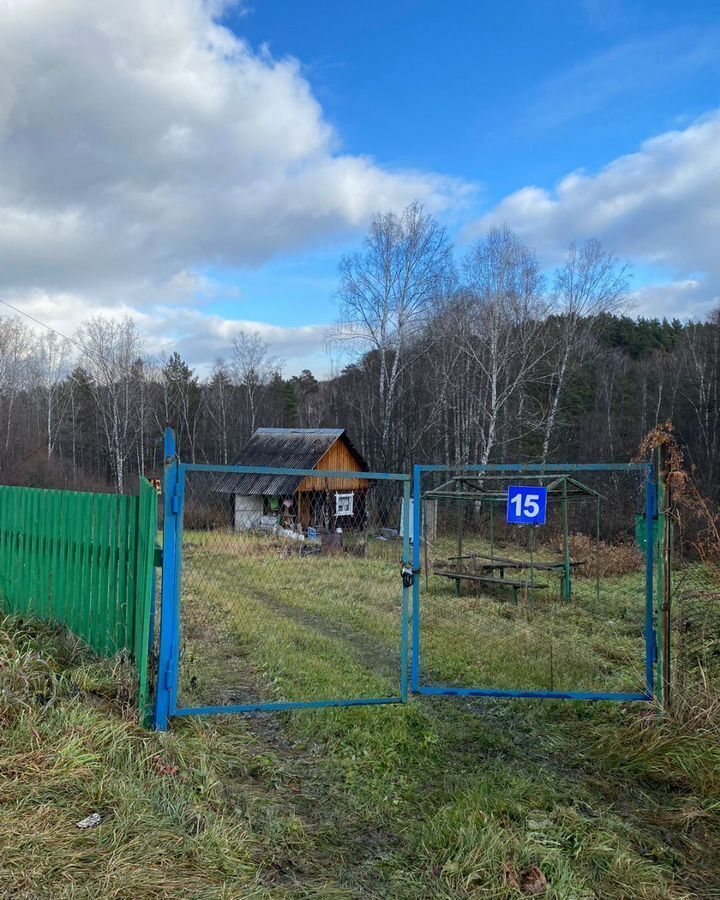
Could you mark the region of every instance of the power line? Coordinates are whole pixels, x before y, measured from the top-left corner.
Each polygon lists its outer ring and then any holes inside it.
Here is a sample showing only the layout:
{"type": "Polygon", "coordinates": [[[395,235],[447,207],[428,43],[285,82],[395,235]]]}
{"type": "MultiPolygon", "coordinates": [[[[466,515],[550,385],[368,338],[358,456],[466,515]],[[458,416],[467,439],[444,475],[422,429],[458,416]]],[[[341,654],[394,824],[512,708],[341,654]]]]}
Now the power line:
{"type": "MultiPolygon", "coordinates": [[[[91,350],[75,339],[68,336],[29,313],[13,305],[0,297],[0,303],[1,303],[15,312],[25,317],[72,344],[88,356],[93,357],[97,360],[110,366],[116,365],[105,357],[93,350],[91,350]]],[[[123,374],[132,374],[132,368],[127,368],[123,374]]],[[[68,377],[73,377],[71,373],[68,377]]]]}
{"type": "Polygon", "coordinates": [[[74,339],[69,337],[51,326],[25,311],[14,306],[2,298],[0,298],[0,302],[17,313],[27,318],[71,343],[86,353],[94,354],[88,351],[84,346],[74,339]]]}

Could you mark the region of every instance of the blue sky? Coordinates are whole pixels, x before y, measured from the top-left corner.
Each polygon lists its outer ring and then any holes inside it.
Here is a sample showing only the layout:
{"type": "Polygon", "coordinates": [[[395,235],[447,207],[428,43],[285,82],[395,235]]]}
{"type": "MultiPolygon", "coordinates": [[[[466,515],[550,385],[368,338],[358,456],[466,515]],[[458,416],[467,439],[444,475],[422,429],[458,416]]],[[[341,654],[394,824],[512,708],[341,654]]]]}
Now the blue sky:
{"type": "MultiPolygon", "coordinates": [[[[645,138],[684,126],[720,102],[720,17],[717,3],[639,2],[516,2],[510,10],[505,2],[440,2],[436,0],[369,0],[360,4],[315,0],[311,4],[280,0],[257,0],[251,8],[230,10],[224,22],[259,50],[266,46],[274,57],[295,56],[346,152],[371,155],[385,166],[435,171],[477,184],[478,195],[467,207],[444,216],[450,231],[464,245],[462,225],[525,185],[551,186],[574,169],[596,171],[618,157],[635,151],[645,138]]],[[[337,256],[352,240],[311,252],[305,251],[238,276],[248,317],[266,314],[271,303],[277,324],[299,324],[332,318],[337,256]]],[[[635,264],[635,285],[654,282],[654,268],[635,264]]]]}
{"type": "Polygon", "coordinates": [[[7,299],[62,330],[71,331],[91,315],[133,315],[151,353],[178,350],[204,372],[240,330],[259,330],[292,373],[305,365],[327,373],[326,333],[336,318],[337,264],[341,253],[358,247],[373,213],[420,199],[445,224],[461,253],[492,224],[509,223],[551,270],[571,241],[596,237],[634,267],[631,312],[701,318],[720,301],[720,267],[715,238],[720,220],[720,8],[716,2],[609,0],[487,2],[424,0],[366,0],[362,4],[327,0],[127,0],[122,4],[98,4],[92,0],[38,0],[0,6],[0,62],[6,87],[0,93],[0,290],[7,299]]]}
{"type": "Polygon", "coordinates": [[[273,55],[298,57],[327,117],[337,128],[345,151],[371,154],[386,164],[442,172],[482,183],[487,204],[528,183],[548,184],[576,167],[597,168],[617,156],[635,150],[642,140],[707,111],[718,103],[718,34],[720,19],[718,3],[636,2],[559,0],[504,2],[420,0],[367,0],[360,4],[315,0],[257,0],[247,12],[231,11],[225,21],[257,49],[266,44],[273,55]]]}

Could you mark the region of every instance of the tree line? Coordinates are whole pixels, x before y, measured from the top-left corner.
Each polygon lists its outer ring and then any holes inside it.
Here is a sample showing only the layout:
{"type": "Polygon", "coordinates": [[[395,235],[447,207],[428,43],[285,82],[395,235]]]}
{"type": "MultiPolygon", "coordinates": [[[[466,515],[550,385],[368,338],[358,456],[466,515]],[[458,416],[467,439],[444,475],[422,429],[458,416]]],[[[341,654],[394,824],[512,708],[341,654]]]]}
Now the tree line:
{"type": "Polygon", "coordinates": [[[636,318],[623,313],[629,290],[629,269],[595,239],[573,246],[550,274],[542,270],[535,253],[507,228],[493,228],[459,258],[444,229],[417,203],[402,212],[376,215],[359,251],[344,257],[339,264],[338,320],[331,337],[347,364],[330,378],[318,379],[308,370],[288,377],[259,334],[242,332],[202,379],[176,352],[162,360],[146,355],[137,322],[96,317],[83,325],[70,342],[49,331],[38,333],[17,316],[0,317],[0,481],[128,490],[137,474],[155,475],[161,470],[163,425],[174,424],[185,460],[225,464],[235,462],[245,441],[257,426],[345,427],[373,470],[405,470],[412,462],[468,463],[629,461],[645,433],[656,424],[672,419],[703,488],[716,498],[720,461],[720,309],[703,322],[636,318]]]}

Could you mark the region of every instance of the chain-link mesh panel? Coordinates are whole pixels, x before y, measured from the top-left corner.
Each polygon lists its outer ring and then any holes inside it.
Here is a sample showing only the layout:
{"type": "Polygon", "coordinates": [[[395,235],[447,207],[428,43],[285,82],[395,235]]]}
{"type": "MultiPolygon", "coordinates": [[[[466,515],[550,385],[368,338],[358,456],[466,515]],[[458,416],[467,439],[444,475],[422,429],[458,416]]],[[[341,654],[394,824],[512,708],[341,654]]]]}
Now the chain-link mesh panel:
{"type": "Polygon", "coordinates": [[[720,521],[720,513],[709,501],[693,502],[697,495],[691,494],[689,499],[680,495],[669,518],[672,530],[671,573],[671,674],[671,711],[679,718],[703,727],[720,728],[720,543],[717,526],[720,521]]]}
{"type": "Polygon", "coordinates": [[[659,476],[659,524],[657,546],[658,570],[658,633],[659,639],[658,680],[666,712],[687,726],[720,733],[720,507],[716,486],[711,483],[702,490],[697,484],[693,467],[686,461],[682,443],[670,421],[656,426],[646,435],[640,446],[639,458],[656,460],[659,476]]]}
{"type": "Polygon", "coordinates": [[[403,553],[401,526],[403,482],[374,478],[286,475],[269,476],[187,470],[185,476],[182,554],[180,659],[178,707],[239,706],[270,703],[376,699],[400,696],[402,584],[400,570],[403,553]]]}
{"type": "Polygon", "coordinates": [[[482,474],[448,470],[424,473],[422,483],[423,519],[421,563],[420,678],[423,685],[481,689],[642,694],[646,692],[645,616],[646,604],[644,471],[573,471],[537,476],[491,472],[482,474]],[[547,487],[547,519],[542,527],[507,524],[509,486],[547,487]]]}

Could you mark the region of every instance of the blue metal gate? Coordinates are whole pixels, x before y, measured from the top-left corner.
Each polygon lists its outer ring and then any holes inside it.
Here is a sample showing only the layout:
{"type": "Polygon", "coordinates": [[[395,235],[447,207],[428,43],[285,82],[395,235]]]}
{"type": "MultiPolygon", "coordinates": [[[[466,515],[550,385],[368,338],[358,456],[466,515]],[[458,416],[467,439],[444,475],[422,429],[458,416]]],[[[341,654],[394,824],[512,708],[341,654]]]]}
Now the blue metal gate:
{"type": "Polygon", "coordinates": [[[653,700],[656,645],[653,608],[653,520],[657,515],[655,470],[648,464],[415,466],[413,483],[413,568],[416,575],[413,591],[411,693],[432,696],[647,701],[653,700]],[[616,546],[619,535],[621,552],[629,558],[629,574],[606,576],[601,555],[616,546]],[[602,661],[594,670],[592,662],[600,658],[598,641],[617,641],[618,664],[602,661]],[[646,537],[642,551],[629,543],[635,531],[635,516],[627,511],[635,505],[646,537]],[[548,506],[548,532],[530,523],[534,515],[544,525],[543,509],[549,485],[551,501],[548,506]],[[573,543],[588,550],[588,560],[571,560],[569,545],[573,543]],[[561,545],[560,524],[564,529],[564,549],[557,560],[550,554],[561,545]],[[597,513],[583,512],[583,505],[593,505],[597,513]],[[606,533],[616,539],[615,545],[603,540],[606,533]],[[524,519],[523,497],[530,497],[524,519]]]}
{"type": "Polygon", "coordinates": [[[163,563],[155,727],[164,731],[171,717],[397,703],[407,700],[410,587],[410,476],[399,474],[189,464],[179,461],[173,431],[168,428],[165,440],[163,563]]]}
{"type": "Polygon", "coordinates": [[[170,717],[402,703],[412,694],[436,696],[638,701],[653,700],[656,641],[654,622],[654,521],[658,515],[655,473],[650,464],[526,465],[448,467],[416,465],[412,479],[402,474],[187,464],[178,459],[173,430],[167,429],[165,443],[163,555],[155,726],[165,730],[170,717]],[[626,574],[605,575],[598,547],[624,548],[631,561],[626,574]],[[610,652],[596,672],[597,641],[614,642],[623,662],[614,671],[610,652]],[[553,559],[560,539],[557,510],[562,510],[563,555],[553,559]],[[644,539],[635,550],[627,543],[640,524],[644,539]],[[563,645],[566,620],[573,621],[572,646],[563,645]],[[596,508],[595,533],[585,506],[596,508]],[[596,559],[591,560],[591,537],[595,537],[596,559]]]}

